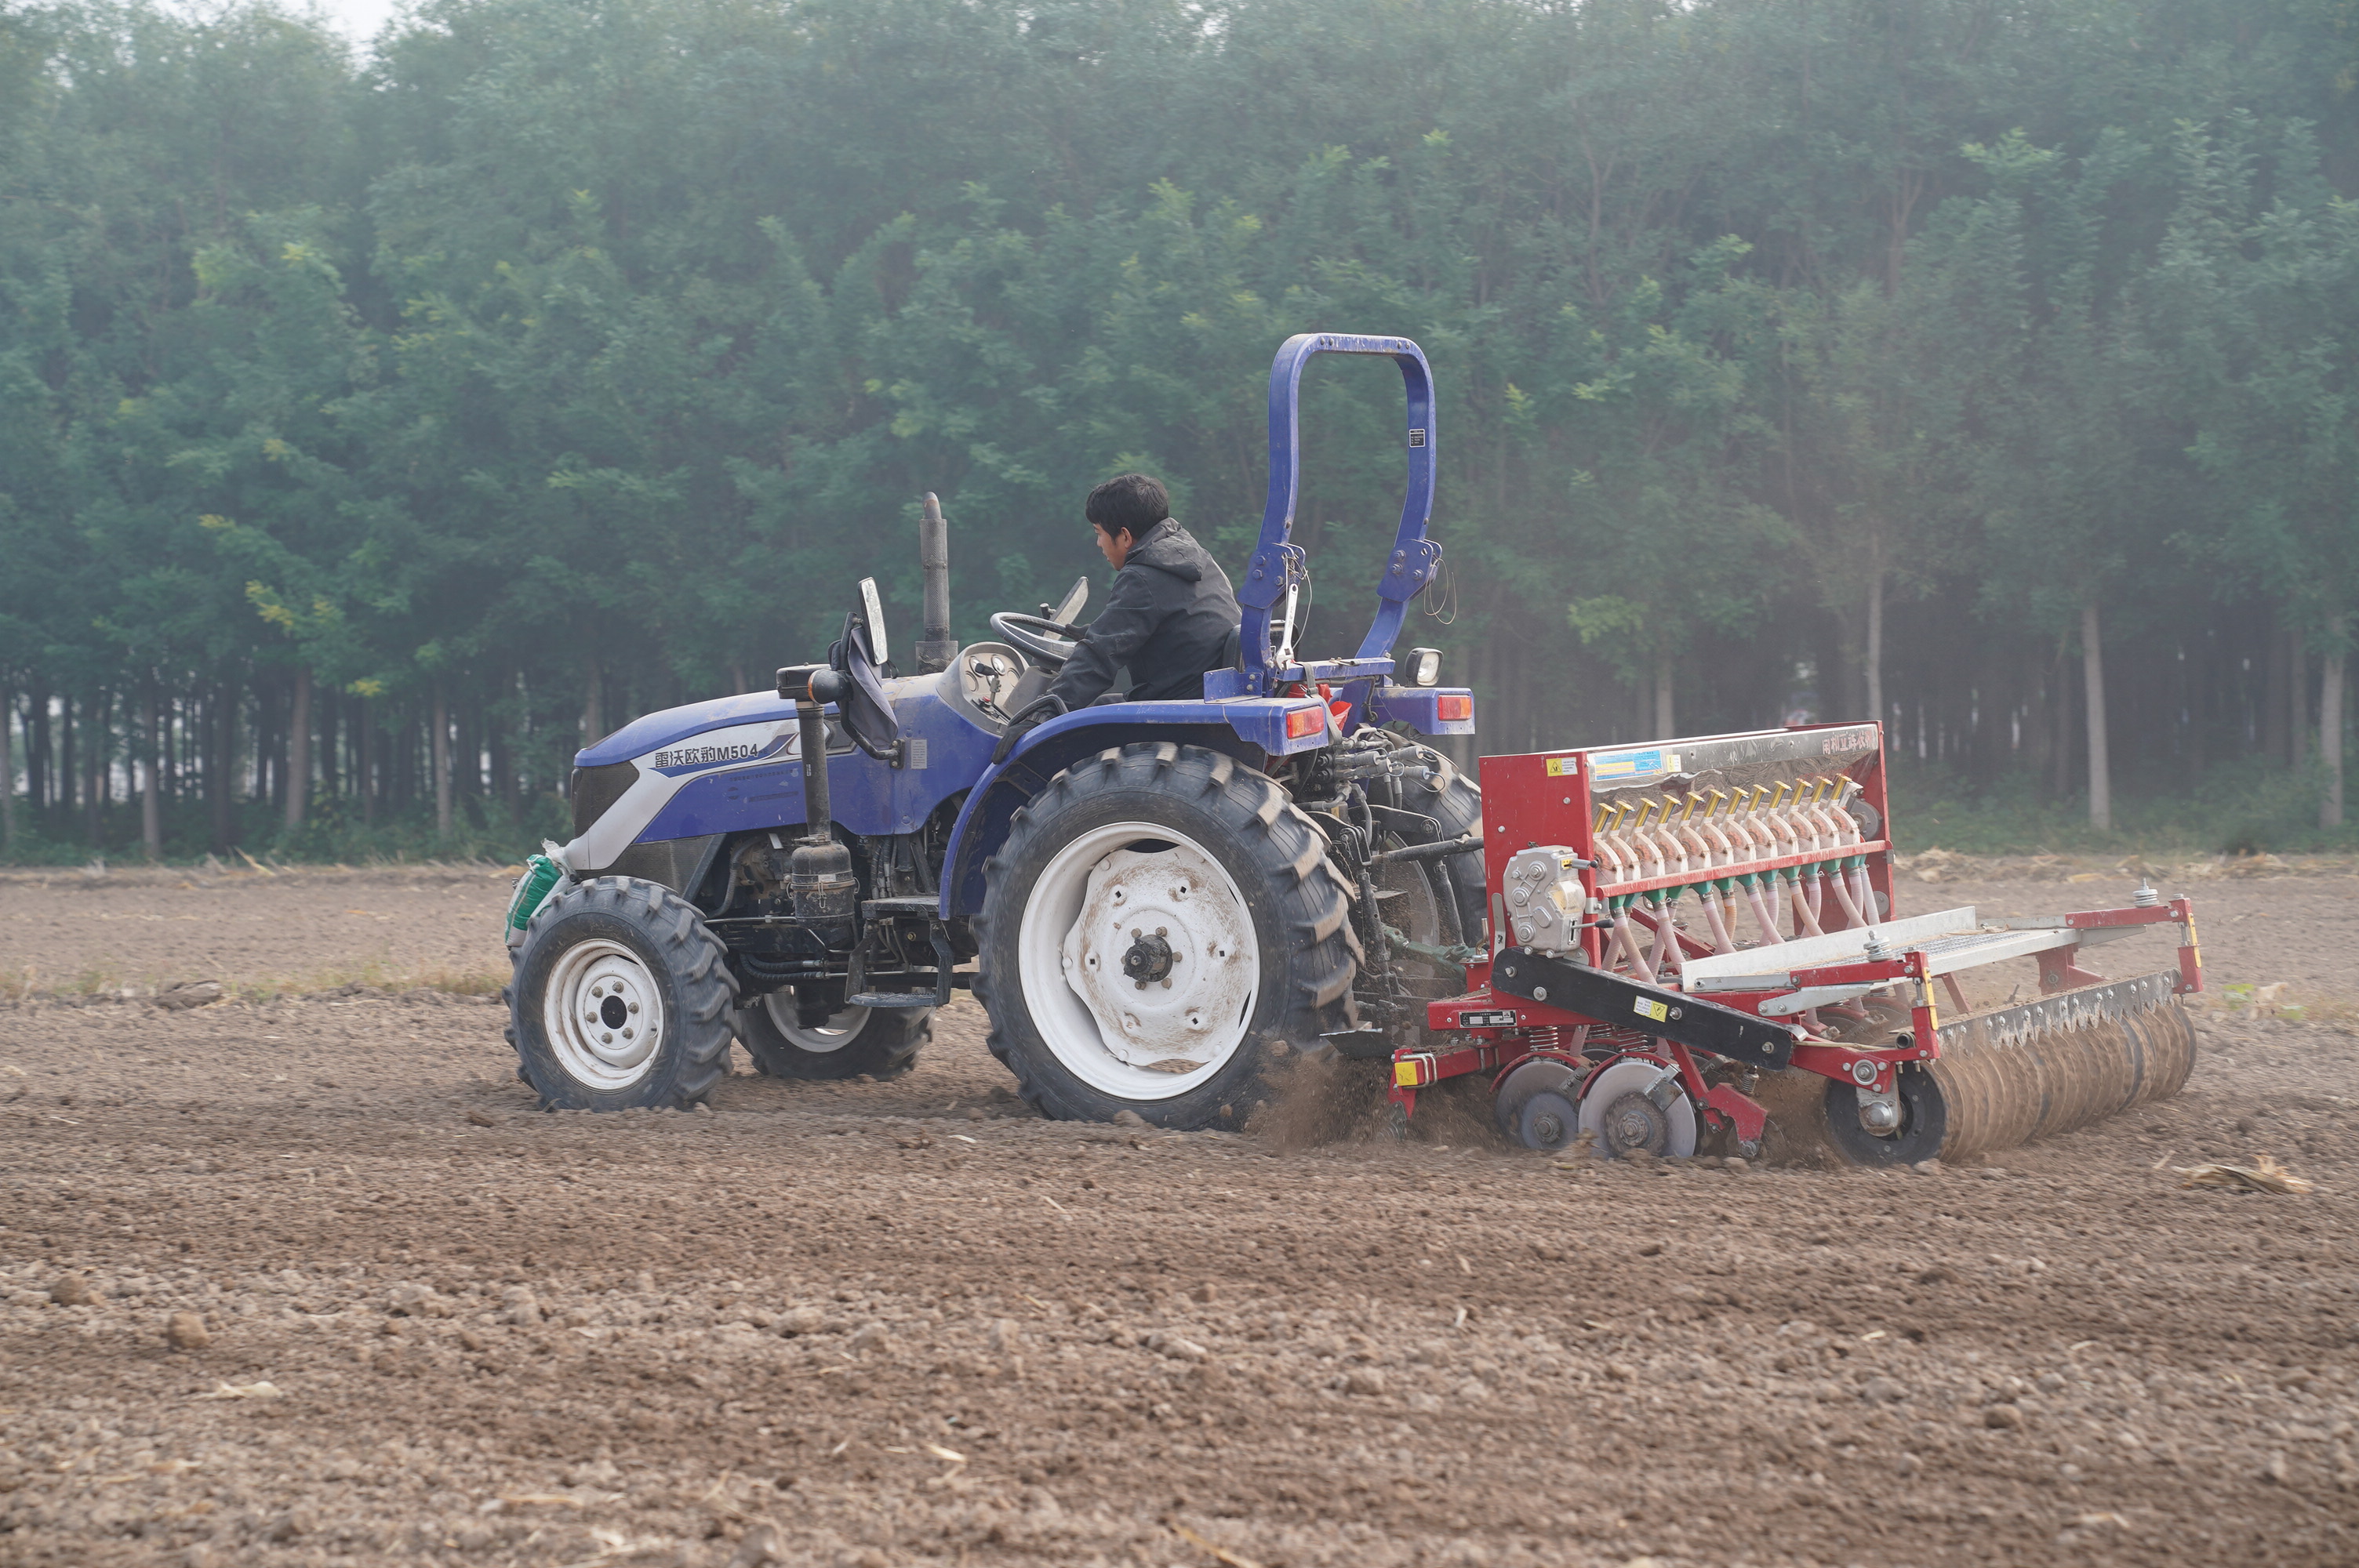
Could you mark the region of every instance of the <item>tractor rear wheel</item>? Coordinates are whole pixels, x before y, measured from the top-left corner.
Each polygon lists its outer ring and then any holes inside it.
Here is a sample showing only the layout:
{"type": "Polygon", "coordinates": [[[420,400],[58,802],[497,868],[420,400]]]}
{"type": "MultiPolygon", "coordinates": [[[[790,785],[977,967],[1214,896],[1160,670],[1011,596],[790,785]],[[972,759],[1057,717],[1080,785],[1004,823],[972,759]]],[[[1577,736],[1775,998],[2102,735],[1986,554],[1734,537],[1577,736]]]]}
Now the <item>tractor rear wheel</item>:
{"type": "Polygon", "coordinates": [[[771,1076],[809,1080],[842,1080],[864,1075],[880,1080],[909,1071],[930,1034],[931,1009],[844,1008],[815,1028],[800,1025],[792,991],[780,989],[757,998],[735,1014],[735,1033],[759,1072],[771,1076]]]}
{"type": "Polygon", "coordinates": [[[985,866],[986,892],[976,927],[982,959],[975,989],[991,1019],[990,1049],[1015,1073],[1022,1097],[1051,1119],[1105,1120],[1126,1109],[1158,1125],[1184,1130],[1239,1127],[1263,1091],[1260,1078],[1273,1044],[1316,1044],[1323,1033],[1351,1026],[1351,986],[1361,954],[1349,920],[1349,895],[1317,828],[1266,776],[1220,752],[1164,741],[1113,748],[1068,767],[1014,817],[1006,841],[985,866]]]}
{"type": "Polygon", "coordinates": [[[720,940],[704,925],[696,908],[660,884],[633,878],[604,876],[568,887],[541,908],[528,925],[510,989],[515,1041],[525,1077],[548,1108],[612,1110],[640,1107],[684,1108],[705,1098],[725,1071],[734,995],[720,940]]]}
{"type": "MultiPolygon", "coordinates": [[[[1479,839],[1483,830],[1483,804],[1480,787],[1440,752],[1429,746],[1404,741],[1414,748],[1435,774],[1430,780],[1404,779],[1399,787],[1402,806],[1433,819],[1439,829],[1430,841],[1448,841],[1472,834],[1479,839]]],[[[1452,902],[1456,930],[1445,941],[1480,946],[1485,941],[1487,903],[1483,850],[1472,847],[1464,852],[1430,864],[1434,881],[1449,890],[1452,902]]]]}

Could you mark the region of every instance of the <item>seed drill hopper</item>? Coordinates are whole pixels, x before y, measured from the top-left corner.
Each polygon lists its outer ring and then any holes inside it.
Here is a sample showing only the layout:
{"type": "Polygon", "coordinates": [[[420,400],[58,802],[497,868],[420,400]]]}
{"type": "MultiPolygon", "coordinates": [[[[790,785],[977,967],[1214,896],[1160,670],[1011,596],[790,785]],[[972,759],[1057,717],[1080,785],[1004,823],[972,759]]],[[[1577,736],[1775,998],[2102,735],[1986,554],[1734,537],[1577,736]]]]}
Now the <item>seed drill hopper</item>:
{"type": "Polygon", "coordinates": [[[1467,970],[1468,990],[1429,1005],[1430,1039],[1395,1053],[1393,1099],[1406,1117],[1425,1087],[1462,1074],[1491,1075],[1499,1125],[1524,1145],[1689,1156],[1706,1147],[1751,1156],[1781,1139],[1864,1165],[1957,1159],[2071,1130],[2180,1090],[2191,1069],[2195,1037],[2180,997],[2201,989],[2191,904],[2142,889],[2130,907],[2030,918],[1992,916],[1970,905],[1903,917],[1895,910],[1881,726],[1864,722],[1483,759],[1484,867],[1492,940],[1467,970]],[[2159,970],[2111,980],[2087,968],[2089,949],[2174,925],[2177,961],[2159,970]],[[2019,982],[1991,968],[2015,959],[2037,963],[2036,995],[2019,982]]]}

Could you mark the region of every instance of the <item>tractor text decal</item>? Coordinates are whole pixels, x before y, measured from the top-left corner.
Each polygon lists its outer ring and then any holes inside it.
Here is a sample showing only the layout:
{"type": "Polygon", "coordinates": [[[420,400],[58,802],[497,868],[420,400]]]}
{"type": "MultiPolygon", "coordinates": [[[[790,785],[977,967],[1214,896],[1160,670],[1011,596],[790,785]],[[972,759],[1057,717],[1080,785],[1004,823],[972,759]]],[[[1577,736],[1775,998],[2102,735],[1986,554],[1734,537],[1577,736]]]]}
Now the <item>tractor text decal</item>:
{"type": "Polygon", "coordinates": [[[759,749],[753,743],[721,746],[685,747],[658,752],[651,756],[650,764],[658,769],[673,767],[697,765],[754,757],[759,749]]]}

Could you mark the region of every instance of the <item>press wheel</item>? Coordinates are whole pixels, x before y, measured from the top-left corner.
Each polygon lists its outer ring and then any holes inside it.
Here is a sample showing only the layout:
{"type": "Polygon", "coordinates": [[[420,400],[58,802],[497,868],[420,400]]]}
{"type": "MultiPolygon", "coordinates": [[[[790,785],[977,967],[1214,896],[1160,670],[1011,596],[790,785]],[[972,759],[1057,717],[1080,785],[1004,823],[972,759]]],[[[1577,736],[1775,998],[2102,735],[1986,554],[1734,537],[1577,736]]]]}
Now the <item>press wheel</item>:
{"type": "Polygon", "coordinates": [[[1516,1066],[1499,1086],[1494,1107],[1496,1122],[1508,1138],[1526,1148],[1553,1153],[1571,1147],[1580,1129],[1579,1087],[1582,1075],[1567,1063],[1550,1058],[1537,1058],[1516,1066]]]}
{"type": "Polygon", "coordinates": [[[1675,1078],[1665,1080],[1663,1066],[1646,1059],[1626,1057],[1593,1073],[1580,1101],[1580,1128],[1593,1135],[1598,1154],[1614,1159],[1632,1152],[1680,1158],[1691,1157],[1697,1149],[1699,1127],[1694,1108],[1675,1078]]]}

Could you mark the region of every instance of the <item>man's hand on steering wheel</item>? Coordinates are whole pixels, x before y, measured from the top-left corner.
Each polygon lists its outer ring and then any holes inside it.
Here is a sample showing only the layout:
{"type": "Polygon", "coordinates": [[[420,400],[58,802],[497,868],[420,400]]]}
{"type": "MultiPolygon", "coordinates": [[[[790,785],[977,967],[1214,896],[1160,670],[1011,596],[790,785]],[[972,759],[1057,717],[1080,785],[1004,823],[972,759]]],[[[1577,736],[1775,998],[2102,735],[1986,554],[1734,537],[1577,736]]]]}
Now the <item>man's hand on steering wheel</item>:
{"type": "Polygon", "coordinates": [[[997,635],[1044,664],[1061,665],[1073,654],[1077,642],[1088,633],[1086,628],[1065,624],[1043,616],[1005,611],[992,614],[990,624],[997,635]]]}

